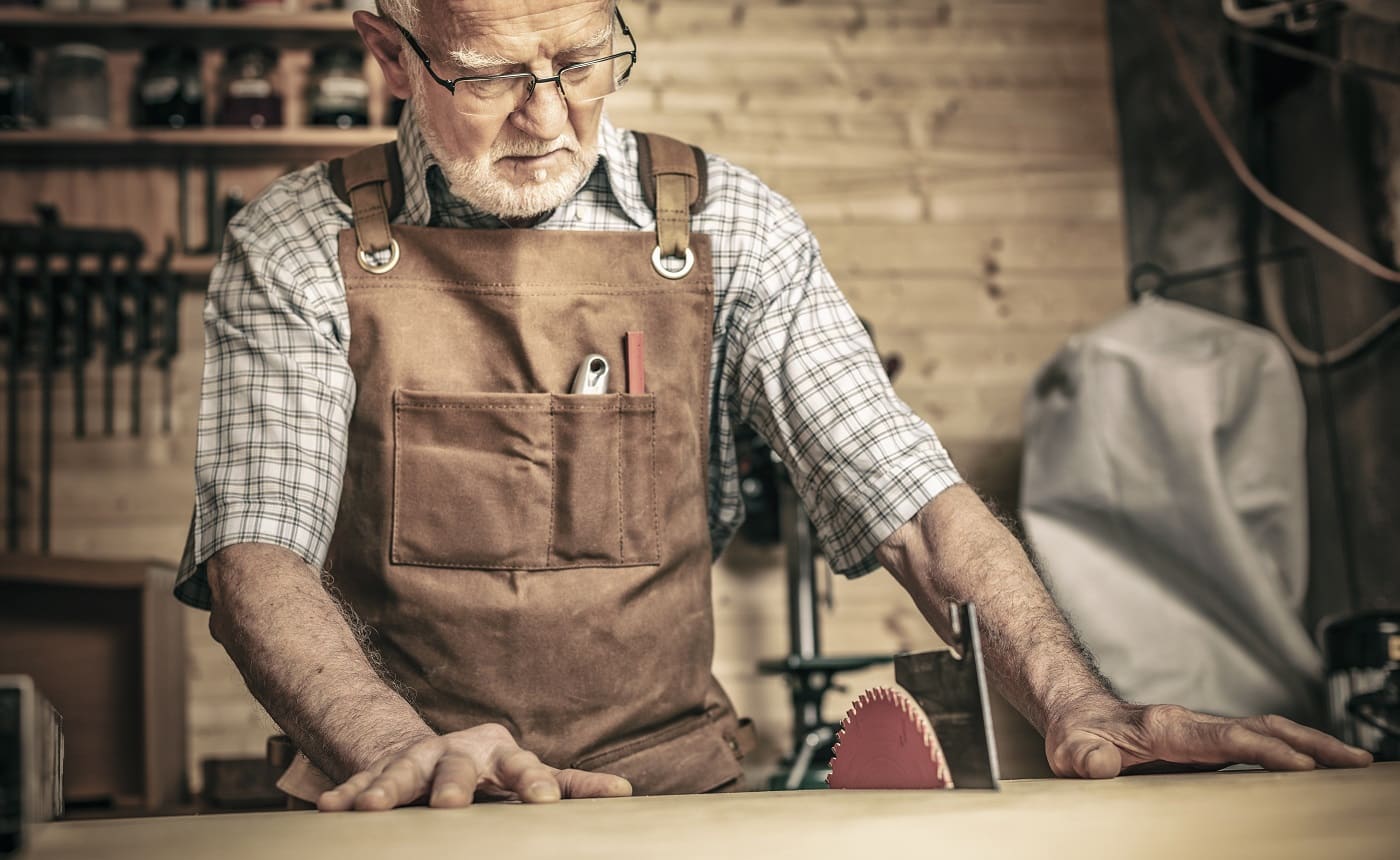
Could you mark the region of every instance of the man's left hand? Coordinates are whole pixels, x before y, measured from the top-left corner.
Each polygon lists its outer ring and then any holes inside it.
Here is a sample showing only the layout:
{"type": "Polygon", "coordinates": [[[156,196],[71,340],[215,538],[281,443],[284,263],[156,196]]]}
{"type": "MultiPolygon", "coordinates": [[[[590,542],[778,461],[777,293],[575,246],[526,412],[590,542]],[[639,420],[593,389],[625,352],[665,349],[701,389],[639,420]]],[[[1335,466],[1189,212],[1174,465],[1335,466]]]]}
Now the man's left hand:
{"type": "Polygon", "coordinates": [[[1310,770],[1320,765],[1332,768],[1366,767],[1373,760],[1369,752],[1346,744],[1329,735],[1276,715],[1236,719],[1211,716],[1173,705],[1142,706],[1119,704],[1098,710],[1093,708],[1071,714],[1049,727],[1046,737],[1046,755],[1055,774],[1062,777],[1111,778],[1123,773],[1218,769],[1233,764],[1256,764],[1270,770],[1289,771],[1310,770]]]}

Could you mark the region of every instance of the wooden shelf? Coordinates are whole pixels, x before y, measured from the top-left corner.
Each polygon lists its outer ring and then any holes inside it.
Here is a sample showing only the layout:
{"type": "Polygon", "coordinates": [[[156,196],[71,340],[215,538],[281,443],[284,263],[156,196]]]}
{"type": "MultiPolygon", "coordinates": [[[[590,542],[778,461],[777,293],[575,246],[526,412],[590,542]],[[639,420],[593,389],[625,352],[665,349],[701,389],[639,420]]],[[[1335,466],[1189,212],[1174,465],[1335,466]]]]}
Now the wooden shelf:
{"type": "Polygon", "coordinates": [[[24,31],[40,31],[71,34],[74,30],[123,32],[142,31],[168,31],[182,34],[210,30],[247,33],[292,32],[306,34],[336,34],[353,32],[351,12],[342,10],[310,12],[254,11],[232,11],[188,12],[176,10],[99,13],[86,12],[62,13],[23,8],[0,8],[0,27],[24,31]]]}
{"type": "Polygon", "coordinates": [[[113,129],[98,131],[43,129],[0,132],[0,152],[68,150],[113,147],[132,147],[168,149],[259,149],[328,151],[359,148],[392,140],[397,131],[392,127],[362,127],[349,129],[308,127],[258,129],[214,126],[184,129],[113,129]]]}

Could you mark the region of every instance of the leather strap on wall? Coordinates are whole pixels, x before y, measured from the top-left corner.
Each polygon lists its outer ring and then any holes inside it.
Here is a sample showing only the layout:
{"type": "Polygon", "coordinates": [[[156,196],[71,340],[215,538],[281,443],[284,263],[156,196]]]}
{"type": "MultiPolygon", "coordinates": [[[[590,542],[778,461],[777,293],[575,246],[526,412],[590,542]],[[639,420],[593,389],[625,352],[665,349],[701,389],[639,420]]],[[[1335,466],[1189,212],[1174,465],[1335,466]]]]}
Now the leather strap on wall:
{"type": "Polygon", "coordinates": [[[362,253],[373,254],[389,249],[392,241],[390,223],[403,206],[403,181],[396,143],[391,142],[366,148],[329,163],[329,179],[337,196],[352,207],[357,244],[362,253]]]}
{"type": "Polygon", "coordinates": [[[637,133],[639,172],[645,200],[656,216],[658,244],[662,256],[683,257],[689,247],[689,216],[703,208],[706,182],[706,163],[703,151],[663,135],[637,133]]]}

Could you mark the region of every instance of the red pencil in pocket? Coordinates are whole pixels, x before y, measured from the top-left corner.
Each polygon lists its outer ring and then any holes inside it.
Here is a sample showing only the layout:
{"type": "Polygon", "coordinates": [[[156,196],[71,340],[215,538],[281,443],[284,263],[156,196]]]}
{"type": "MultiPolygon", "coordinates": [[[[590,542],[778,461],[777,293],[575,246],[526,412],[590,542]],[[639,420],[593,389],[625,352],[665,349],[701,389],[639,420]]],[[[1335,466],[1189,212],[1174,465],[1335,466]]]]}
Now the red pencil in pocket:
{"type": "Polygon", "coordinates": [[[628,331],[625,337],[627,393],[636,394],[645,393],[645,339],[643,331],[628,331]]]}

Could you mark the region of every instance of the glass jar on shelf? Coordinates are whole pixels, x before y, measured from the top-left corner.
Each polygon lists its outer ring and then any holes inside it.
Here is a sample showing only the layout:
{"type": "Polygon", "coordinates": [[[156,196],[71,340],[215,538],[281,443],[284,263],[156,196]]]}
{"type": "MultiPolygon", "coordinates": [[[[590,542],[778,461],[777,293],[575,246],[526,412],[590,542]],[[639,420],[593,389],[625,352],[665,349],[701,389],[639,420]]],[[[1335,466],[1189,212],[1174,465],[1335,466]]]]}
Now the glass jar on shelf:
{"type": "Polygon", "coordinates": [[[0,43],[0,129],[7,130],[32,128],[37,124],[34,99],[34,87],[32,69],[33,53],[27,45],[0,43]]]}
{"type": "Polygon", "coordinates": [[[246,45],[229,49],[224,68],[223,100],[219,116],[220,124],[258,128],[280,126],[283,122],[283,99],[275,82],[278,55],[276,50],[262,45],[246,45]]]}
{"type": "Polygon", "coordinates": [[[200,72],[200,60],[198,51],[189,45],[159,44],[150,47],[146,52],[136,85],[136,121],[139,125],[178,128],[201,125],[203,120],[204,95],[200,72]]]}
{"type": "Polygon", "coordinates": [[[315,125],[329,125],[345,128],[368,125],[369,86],[363,74],[364,57],[361,51],[350,45],[327,45],[316,50],[308,83],[307,98],[311,123],[315,125]]]}
{"type": "Polygon", "coordinates": [[[54,46],[49,53],[42,76],[44,112],[48,126],[62,129],[95,130],[105,129],[109,126],[108,102],[107,52],[99,46],[83,43],[65,43],[54,46]]]}

